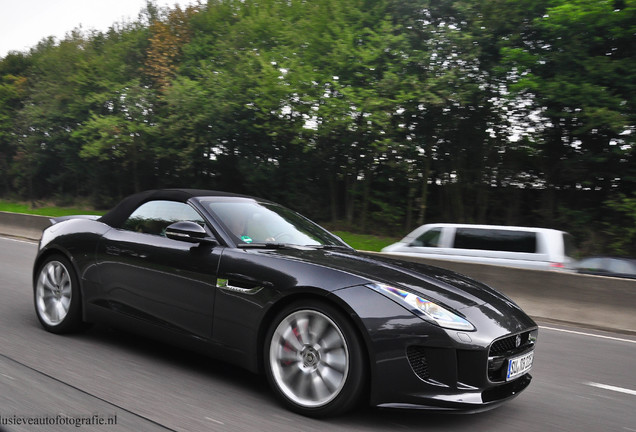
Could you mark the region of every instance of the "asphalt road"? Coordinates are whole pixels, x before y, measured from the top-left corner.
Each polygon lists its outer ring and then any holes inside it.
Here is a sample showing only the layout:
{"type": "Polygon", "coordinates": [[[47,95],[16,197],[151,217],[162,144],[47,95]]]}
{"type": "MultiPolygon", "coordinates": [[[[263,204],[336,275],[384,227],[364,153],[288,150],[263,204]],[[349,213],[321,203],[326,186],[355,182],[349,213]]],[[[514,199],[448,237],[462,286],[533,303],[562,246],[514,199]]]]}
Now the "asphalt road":
{"type": "Polygon", "coordinates": [[[37,322],[32,305],[31,270],[36,244],[0,238],[0,431],[167,431],[396,431],[407,430],[440,431],[581,431],[636,431],[636,337],[542,323],[533,370],[534,379],[529,389],[514,400],[494,410],[479,414],[455,415],[416,411],[393,411],[365,408],[339,418],[322,421],[301,417],[279,407],[262,378],[227,364],[97,325],[80,335],[58,336],[46,333],[37,322]],[[29,421],[34,423],[47,421],[48,425],[16,424],[29,421]]]}

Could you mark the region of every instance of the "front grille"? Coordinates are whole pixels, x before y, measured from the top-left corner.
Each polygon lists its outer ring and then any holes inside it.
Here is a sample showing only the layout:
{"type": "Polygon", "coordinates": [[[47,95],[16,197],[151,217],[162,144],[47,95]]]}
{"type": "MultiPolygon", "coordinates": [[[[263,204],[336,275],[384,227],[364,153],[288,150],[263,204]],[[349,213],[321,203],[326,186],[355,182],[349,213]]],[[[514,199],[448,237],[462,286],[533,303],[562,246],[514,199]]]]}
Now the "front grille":
{"type": "Polygon", "coordinates": [[[505,381],[507,364],[507,359],[528,350],[533,347],[537,336],[537,330],[533,330],[504,337],[492,343],[489,351],[488,370],[488,378],[493,382],[500,382],[505,381]]]}
{"type": "Polygon", "coordinates": [[[414,372],[420,379],[425,380],[430,379],[430,374],[428,362],[425,354],[425,350],[423,347],[415,346],[409,346],[407,349],[407,358],[411,367],[414,372]]]}
{"type": "Polygon", "coordinates": [[[520,348],[521,351],[527,347],[530,335],[530,332],[527,332],[516,335],[509,336],[498,340],[493,343],[490,349],[490,356],[494,356],[505,355],[510,352],[513,352],[520,348]],[[517,346],[517,337],[519,337],[519,346],[517,346]]]}

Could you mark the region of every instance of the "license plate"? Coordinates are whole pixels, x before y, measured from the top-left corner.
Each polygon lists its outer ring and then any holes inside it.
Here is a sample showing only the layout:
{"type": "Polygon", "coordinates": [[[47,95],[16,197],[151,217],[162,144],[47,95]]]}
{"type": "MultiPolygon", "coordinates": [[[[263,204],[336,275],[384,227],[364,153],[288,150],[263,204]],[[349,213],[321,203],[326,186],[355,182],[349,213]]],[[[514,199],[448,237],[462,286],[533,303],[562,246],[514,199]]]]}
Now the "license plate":
{"type": "Polygon", "coordinates": [[[533,358],[534,352],[533,351],[520,356],[516,357],[509,360],[508,364],[508,368],[506,380],[509,381],[518,377],[528,372],[532,368],[533,358]]]}

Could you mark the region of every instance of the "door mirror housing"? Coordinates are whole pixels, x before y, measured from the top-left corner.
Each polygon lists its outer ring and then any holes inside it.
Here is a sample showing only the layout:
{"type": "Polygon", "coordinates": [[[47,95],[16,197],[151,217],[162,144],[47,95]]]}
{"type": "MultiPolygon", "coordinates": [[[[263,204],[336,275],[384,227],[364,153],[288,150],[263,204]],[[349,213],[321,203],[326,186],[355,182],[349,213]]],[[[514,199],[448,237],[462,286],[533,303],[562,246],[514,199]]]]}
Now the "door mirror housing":
{"type": "Polygon", "coordinates": [[[185,241],[189,243],[195,243],[218,244],[215,239],[209,237],[205,229],[200,225],[194,222],[188,221],[179,221],[168,226],[165,231],[166,237],[173,240],[185,241]]]}

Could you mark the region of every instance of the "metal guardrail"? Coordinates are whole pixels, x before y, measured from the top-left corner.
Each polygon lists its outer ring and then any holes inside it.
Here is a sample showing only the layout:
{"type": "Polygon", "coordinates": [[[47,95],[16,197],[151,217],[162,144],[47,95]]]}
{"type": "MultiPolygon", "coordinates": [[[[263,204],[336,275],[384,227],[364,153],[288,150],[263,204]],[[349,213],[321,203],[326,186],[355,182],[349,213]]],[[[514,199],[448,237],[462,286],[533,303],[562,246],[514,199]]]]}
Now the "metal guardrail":
{"type": "MultiPolygon", "coordinates": [[[[556,271],[542,271],[480,264],[438,260],[421,257],[399,257],[399,258],[449,269],[481,281],[499,290],[512,299],[534,318],[558,321],[597,328],[636,334],[636,280],[586,275],[556,271]]],[[[49,217],[4,212],[0,212],[0,234],[34,240],[39,240],[43,229],[51,224],[49,217]]],[[[393,258],[398,258],[393,255],[381,254],[393,258]]]]}

